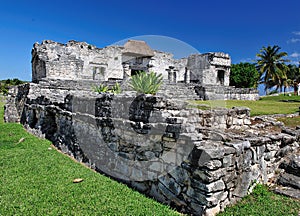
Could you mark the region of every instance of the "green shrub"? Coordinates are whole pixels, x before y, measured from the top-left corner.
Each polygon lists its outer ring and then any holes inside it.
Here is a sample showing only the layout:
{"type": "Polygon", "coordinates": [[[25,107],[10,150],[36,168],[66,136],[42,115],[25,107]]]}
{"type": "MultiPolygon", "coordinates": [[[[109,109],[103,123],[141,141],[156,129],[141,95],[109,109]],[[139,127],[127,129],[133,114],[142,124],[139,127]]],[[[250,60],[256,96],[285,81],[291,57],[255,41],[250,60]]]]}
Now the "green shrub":
{"type": "Polygon", "coordinates": [[[162,83],[162,76],[161,74],[157,75],[156,73],[152,72],[149,73],[143,72],[140,73],[131,77],[130,84],[130,86],[131,88],[139,93],[150,94],[156,94],[159,89],[162,83]]]}

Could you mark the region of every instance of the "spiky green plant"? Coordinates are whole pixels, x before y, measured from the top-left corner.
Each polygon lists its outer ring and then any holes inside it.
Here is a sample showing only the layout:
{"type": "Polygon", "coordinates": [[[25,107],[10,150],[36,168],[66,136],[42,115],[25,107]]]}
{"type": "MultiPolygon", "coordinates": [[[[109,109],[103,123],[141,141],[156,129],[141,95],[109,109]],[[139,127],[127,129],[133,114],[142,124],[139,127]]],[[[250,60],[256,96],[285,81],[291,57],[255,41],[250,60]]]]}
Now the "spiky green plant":
{"type": "Polygon", "coordinates": [[[114,94],[118,94],[122,92],[120,91],[122,91],[119,83],[116,83],[110,90],[109,87],[107,85],[101,84],[98,86],[92,86],[93,91],[99,93],[105,93],[109,92],[114,94]]]}
{"type": "Polygon", "coordinates": [[[117,81],[110,91],[111,92],[114,94],[120,94],[122,91],[119,83],[117,81]]]}
{"type": "Polygon", "coordinates": [[[131,77],[130,84],[130,86],[131,88],[139,93],[150,94],[156,94],[159,89],[162,83],[162,74],[157,74],[153,72],[148,73],[144,72],[142,72],[138,74],[131,77]]]}
{"type": "Polygon", "coordinates": [[[102,84],[98,85],[100,86],[94,86],[92,87],[93,91],[97,92],[98,93],[103,93],[108,92],[108,86],[106,86],[102,84]]]}

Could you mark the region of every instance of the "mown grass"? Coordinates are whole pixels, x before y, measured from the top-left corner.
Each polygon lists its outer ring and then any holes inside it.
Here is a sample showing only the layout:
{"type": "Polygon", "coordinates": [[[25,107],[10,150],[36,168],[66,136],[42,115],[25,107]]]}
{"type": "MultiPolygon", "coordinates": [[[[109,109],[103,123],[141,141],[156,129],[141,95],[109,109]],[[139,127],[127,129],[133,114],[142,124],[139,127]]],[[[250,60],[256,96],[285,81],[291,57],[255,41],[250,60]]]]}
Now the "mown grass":
{"type": "Polygon", "coordinates": [[[49,141],[37,138],[27,133],[20,124],[3,124],[3,103],[0,103],[0,168],[1,172],[0,177],[0,215],[6,216],[9,215],[59,215],[179,215],[179,213],[166,206],[146,197],[124,185],[110,179],[87,168],[55,150],[49,141]],[[81,178],[85,180],[80,183],[73,183],[74,178],[81,178]],[[19,142],[21,138],[25,138],[24,142],[19,142]]]}
{"type": "Polygon", "coordinates": [[[224,107],[228,108],[237,107],[249,107],[251,110],[251,116],[267,115],[274,114],[290,114],[295,113],[299,111],[300,102],[285,102],[281,100],[297,101],[300,100],[300,96],[286,96],[280,95],[278,96],[274,96],[262,97],[260,100],[256,101],[231,100],[223,101],[190,101],[191,104],[196,106],[200,104],[204,104],[209,106],[210,107],[214,108],[215,107],[224,107]]]}
{"type": "Polygon", "coordinates": [[[234,216],[232,215],[241,216],[278,216],[293,215],[297,216],[300,215],[300,204],[299,200],[295,200],[287,197],[275,194],[268,189],[267,186],[258,184],[255,188],[252,194],[245,197],[239,202],[235,205],[226,208],[224,212],[222,212],[217,216],[234,216]]]}
{"type": "Polygon", "coordinates": [[[296,126],[300,126],[300,116],[295,116],[297,117],[286,117],[278,118],[276,119],[284,123],[285,125],[286,126],[292,128],[294,128],[295,130],[296,126]]]}

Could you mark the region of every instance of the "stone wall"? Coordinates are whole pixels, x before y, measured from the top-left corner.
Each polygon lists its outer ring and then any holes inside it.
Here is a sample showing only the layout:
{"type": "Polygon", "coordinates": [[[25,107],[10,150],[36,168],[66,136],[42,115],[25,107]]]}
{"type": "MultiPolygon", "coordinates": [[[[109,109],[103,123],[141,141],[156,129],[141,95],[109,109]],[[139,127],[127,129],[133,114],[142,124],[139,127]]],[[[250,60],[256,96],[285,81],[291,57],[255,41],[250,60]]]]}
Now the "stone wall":
{"type": "Polygon", "coordinates": [[[232,86],[220,86],[208,85],[205,85],[201,86],[196,86],[195,89],[200,99],[207,100],[258,100],[259,98],[258,90],[257,89],[247,88],[236,88],[232,86]]]}
{"type": "Polygon", "coordinates": [[[196,215],[213,215],[247,194],[249,188],[257,181],[265,182],[272,177],[283,157],[300,147],[298,143],[300,131],[290,134],[281,129],[282,124],[275,121],[256,118],[250,119],[250,110],[246,108],[203,110],[191,108],[182,100],[173,100],[151,95],[141,95],[137,96],[131,92],[126,92],[120,95],[100,94],[72,89],[60,89],[38,84],[26,84],[10,90],[10,94],[5,111],[5,120],[10,122],[19,119],[28,131],[52,141],[54,145],[64,152],[85,163],[96,170],[125,183],[143,193],[176,208],[180,211],[196,215]]]}

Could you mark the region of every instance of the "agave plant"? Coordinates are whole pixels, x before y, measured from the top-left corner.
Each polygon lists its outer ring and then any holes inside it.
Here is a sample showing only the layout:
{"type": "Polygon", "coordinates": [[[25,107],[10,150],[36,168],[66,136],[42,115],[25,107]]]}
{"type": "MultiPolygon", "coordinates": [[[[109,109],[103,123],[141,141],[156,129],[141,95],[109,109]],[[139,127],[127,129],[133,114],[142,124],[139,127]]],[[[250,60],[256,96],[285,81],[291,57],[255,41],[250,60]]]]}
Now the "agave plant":
{"type": "Polygon", "coordinates": [[[131,88],[139,93],[150,94],[156,94],[160,87],[162,83],[162,74],[157,75],[156,73],[152,72],[149,73],[143,72],[140,73],[131,77],[130,84],[129,84],[131,88]]]}
{"type": "Polygon", "coordinates": [[[100,86],[94,86],[92,87],[93,91],[97,92],[98,93],[103,93],[108,92],[108,86],[106,86],[102,84],[98,85],[100,86]]]}
{"type": "Polygon", "coordinates": [[[120,94],[122,91],[119,83],[117,81],[114,86],[113,86],[111,90],[108,90],[114,94],[120,94]]]}
{"type": "Polygon", "coordinates": [[[103,93],[110,92],[114,94],[118,94],[122,92],[120,91],[122,91],[119,83],[116,83],[110,90],[109,87],[103,84],[101,84],[98,86],[92,86],[93,91],[99,93],[103,93]]]}

